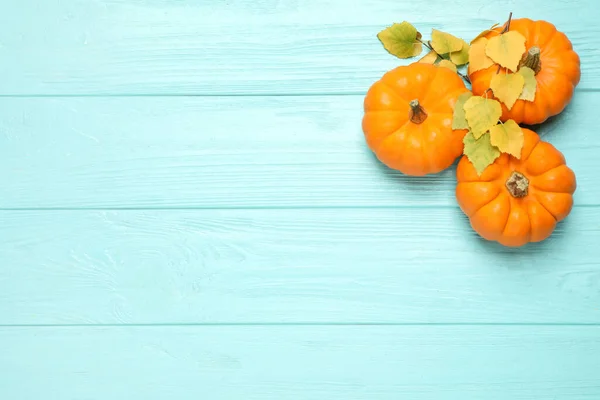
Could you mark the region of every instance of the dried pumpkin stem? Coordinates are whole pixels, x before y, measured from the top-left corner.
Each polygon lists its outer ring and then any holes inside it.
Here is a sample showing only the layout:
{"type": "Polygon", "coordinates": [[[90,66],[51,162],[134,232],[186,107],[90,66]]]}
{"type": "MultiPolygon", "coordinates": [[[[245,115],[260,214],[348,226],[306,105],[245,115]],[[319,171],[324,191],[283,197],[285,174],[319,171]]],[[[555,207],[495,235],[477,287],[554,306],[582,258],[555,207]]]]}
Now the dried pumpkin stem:
{"type": "Polygon", "coordinates": [[[510,194],[515,198],[521,198],[527,196],[528,193],[529,181],[524,175],[514,170],[511,175],[506,182],[506,186],[510,194]]]}
{"type": "Polygon", "coordinates": [[[420,124],[426,120],[427,118],[427,114],[423,108],[419,103],[418,99],[413,99],[409,104],[411,108],[409,115],[410,121],[416,124],[420,124]]]}
{"type": "Polygon", "coordinates": [[[532,46],[524,56],[520,64],[521,66],[525,66],[530,68],[534,71],[536,75],[540,72],[541,68],[541,60],[540,56],[541,52],[540,48],[536,46],[532,46]]]}

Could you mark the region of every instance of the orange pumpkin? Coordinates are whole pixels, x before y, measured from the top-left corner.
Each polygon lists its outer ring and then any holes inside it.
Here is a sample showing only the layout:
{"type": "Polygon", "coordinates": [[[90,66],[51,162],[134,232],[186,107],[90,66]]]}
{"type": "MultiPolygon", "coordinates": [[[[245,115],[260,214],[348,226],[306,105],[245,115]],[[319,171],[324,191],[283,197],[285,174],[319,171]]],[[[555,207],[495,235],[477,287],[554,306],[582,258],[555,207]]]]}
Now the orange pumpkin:
{"type": "Polygon", "coordinates": [[[529,242],[539,242],[550,236],[557,224],[570,213],[573,203],[573,194],[576,189],[576,179],[572,170],[566,165],[564,155],[550,144],[541,140],[535,132],[523,128],[524,142],[520,159],[504,153],[489,166],[478,176],[472,163],[464,156],[460,161],[457,168],[457,176],[456,197],[461,210],[469,217],[472,228],[485,239],[498,242],[506,246],[522,246],[529,242]]]}
{"type": "MultiPolygon", "coordinates": [[[[565,34],[558,31],[554,25],[546,21],[535,21],[525,18],[511,20],[509,30],[521,33],[526,39],[526,51],[520,63],[533,69],[536,74],[537,87],[534,102],[518,99],[510,110],[502,103],[502,122],[513,118],[517,123],[532,124],[543,123],[547,118],[561,113],[571,100],[576,86],[580,80],[580,59],[573,49],[572,44],[565,34]]],[[[498,64],[494,64],[486,69],[473,72],[469,69],[469,75],[474,95],[482,95],[489,88],[492,77],[497,73],[506,73],[505,67],[498,70],[498,64]]],[[[504,27],[498,27],[484,36],[489,39],[497,35],[504,27]]]]}
{"type": "Polygon", "coordinates": [[[381,162],[387,166],[408,175],[419,176],[436,173],[448,168],[463,151],[463,140],[466,130],[452,130],[452,123],[454,106],[459,95],[468,91],[460,77],[454,72],[447,68],[421,63],[413,63],[406,66],[400,66],[386,73],[370,87],[364,100],[364,112],[362,126],[367,144],[381,162]]]}

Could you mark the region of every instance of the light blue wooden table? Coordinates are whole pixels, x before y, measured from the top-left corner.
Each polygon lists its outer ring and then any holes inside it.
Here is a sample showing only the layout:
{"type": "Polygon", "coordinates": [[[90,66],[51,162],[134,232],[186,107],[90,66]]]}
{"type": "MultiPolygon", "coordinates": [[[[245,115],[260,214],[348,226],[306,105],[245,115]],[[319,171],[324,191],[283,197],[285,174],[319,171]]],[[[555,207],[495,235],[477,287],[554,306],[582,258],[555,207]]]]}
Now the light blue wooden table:
{"type": "Polygon", "coordinates": [[[417,4],[398,0],[2,0],[0,12],[0,400],[313,399],[317,400],[442,399],[600,399],[600,136],[598,126],[600,103],[600,10],[594,1],[431,0],[417,4]],[[469,39],[493,23],[504,21],[510,10],[518,17],[550,20],[569,36],[582,60],[582,80],[566,112],[542,126],[538,131],[564,153],[579,182],[572,213],[547,242],[511,250],[483,241],[474,233],[453,199],[454,167],[434,177],[408,179],[381,166],[367,149],[361,132],[362,102],[368,86],[393,66],[409,63],[388,55],[377,40],[376,33],[393,22],[410,21],[425,33],[436,27],[469,39]]]}

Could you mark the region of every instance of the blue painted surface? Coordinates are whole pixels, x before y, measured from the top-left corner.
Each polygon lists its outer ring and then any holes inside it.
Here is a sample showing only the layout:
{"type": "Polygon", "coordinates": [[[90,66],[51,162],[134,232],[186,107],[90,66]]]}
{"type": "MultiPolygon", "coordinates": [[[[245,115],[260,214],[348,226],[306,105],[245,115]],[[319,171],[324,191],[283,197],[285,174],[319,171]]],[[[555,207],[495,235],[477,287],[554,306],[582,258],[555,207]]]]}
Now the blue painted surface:
{"type": "Polygon", "coordinates": [[[597,7],[592,0],[577,2],[534,0],[519,3],[467,0],[427,2],[427,6],[389,0],[238,0],[234,1],[116,0],[28,0],[0,3],[0,331],[0,399],[472,399],[599,399],[600,387],[600,179],[597,172],[600,147],[596,118],[600,102],[600,51],[597,7]],[[424,33],[435,27],[469,38],[512,12],[517,16],[550,20],[570,37],[582,60],[582,82],[566,112],[535,129],[563,152],[579,183],[572,213],[546,242],[511,250],[479,239],[453,201],[454,168],[428,178],[408,178],[383,168],[365,147],[360,126],[363,96],[369,84],[400,62],[385,52],[374,35],[389,23],[410,20],[424,33]]]}

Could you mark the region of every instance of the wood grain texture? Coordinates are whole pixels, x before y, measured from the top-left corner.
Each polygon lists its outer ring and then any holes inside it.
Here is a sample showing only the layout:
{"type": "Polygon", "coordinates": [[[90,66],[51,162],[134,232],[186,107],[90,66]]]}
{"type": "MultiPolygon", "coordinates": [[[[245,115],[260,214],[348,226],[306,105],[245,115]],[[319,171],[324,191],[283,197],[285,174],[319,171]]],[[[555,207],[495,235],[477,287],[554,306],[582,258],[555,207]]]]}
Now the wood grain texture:
{"type": "Polygon", "coordinates": [[[600,395],[600,327],[505,327],[491,326],[443,327],[404,326],[386,327],[237,327],[174,327],[22,328],[0,328],[0,395],[19,393],[21,399],[57,398],[66,399],[162,400],[166,398],[223,400],[236,399],[371,399],[375,400],[407,398],[418,400],[450,399],[528,400],[549,399],[597,399],[600,395]]]}
{"type": "Polygon", "coordinates": [[[0,274],[0,324],[240,323],[600,323],[600,273],[599,269],[600,207],[578,207],[547,241],[520,249],[508,249],[481,240],[470,228],[467,220],[458,209],[407,208],[395,210],[385,209],[176,211],[6,211],[0,213],[0,253],[4,257],[0,274]]]}
{"type": "Polygon", "coordinates": [[[0,60],[0,95],[94,94],[191,94],[206,95],[362,93],[387,70],[415,60],[400,60],[388,54],[379,43],[376,34],[390,24],[404,20],[412,21],[429,39],[432,28],[448,31],[468,39],[495,23],[503,23],[511,10],[515,16],[549,20],[568,35],[582,59],[582,77],[580,88],[600,89],[600,51],[596,39],[600,34],[594,0],[578,1],[576,9],[567,1],[532,0],[519,2],[507,1],[456,0],[450,4],[443,0],[430,0],[422,7],[406,1],[320,0],[240,0],[231,1],[96,0],[20,0],[0,3],[0,60]]]}
{"type": "MultiPolygon", "coordinates": [[[[392,207],[436,205],[454,206],[455,168],[424,178],[408,177],[384,167],[367,148],[361,129],[363,96],[294,97],[153,98],[3,98],[0,104],[0,208],[154,208],[353,207],[392,207]]],[[[600,136],[596,134],[596,111],[600,106],[600,93],[579,92],[565,112],[540,127],[537,132],[563,152],[578,181],[575,202],[576,206],[600,204],[600,176],[597,172],[597,155],[600,150],[600,136]]]]}
{"type": "Polygon", "coordinates": [[[0,399],[38,400],[289,399],[449,400],[600,399],[600,180],[596,171],[600,146],[596,118],[600,103],[599,31],[595,1],[531,1],[431,0],[424,4],[390,0],[20,0],[0,3],[0,399]],[[453,198],[454,169],[423,179],[406,178],[381,166],[366,148],[360,127],[363,93],[387,70],[414,60],[399,60],[385,52],[375,35],[386,26],[404,19],[415,23],[427,38],[433,27],[468,38],[506,17],[511,10],[518,17],[546,18],[568,34],[582,60],[582,79],[574,100],[565,112],[538,130],[564,153],[579,182],[573,212],[547,241],[521,249],[506,249],[477,238],[453,198]]]}

